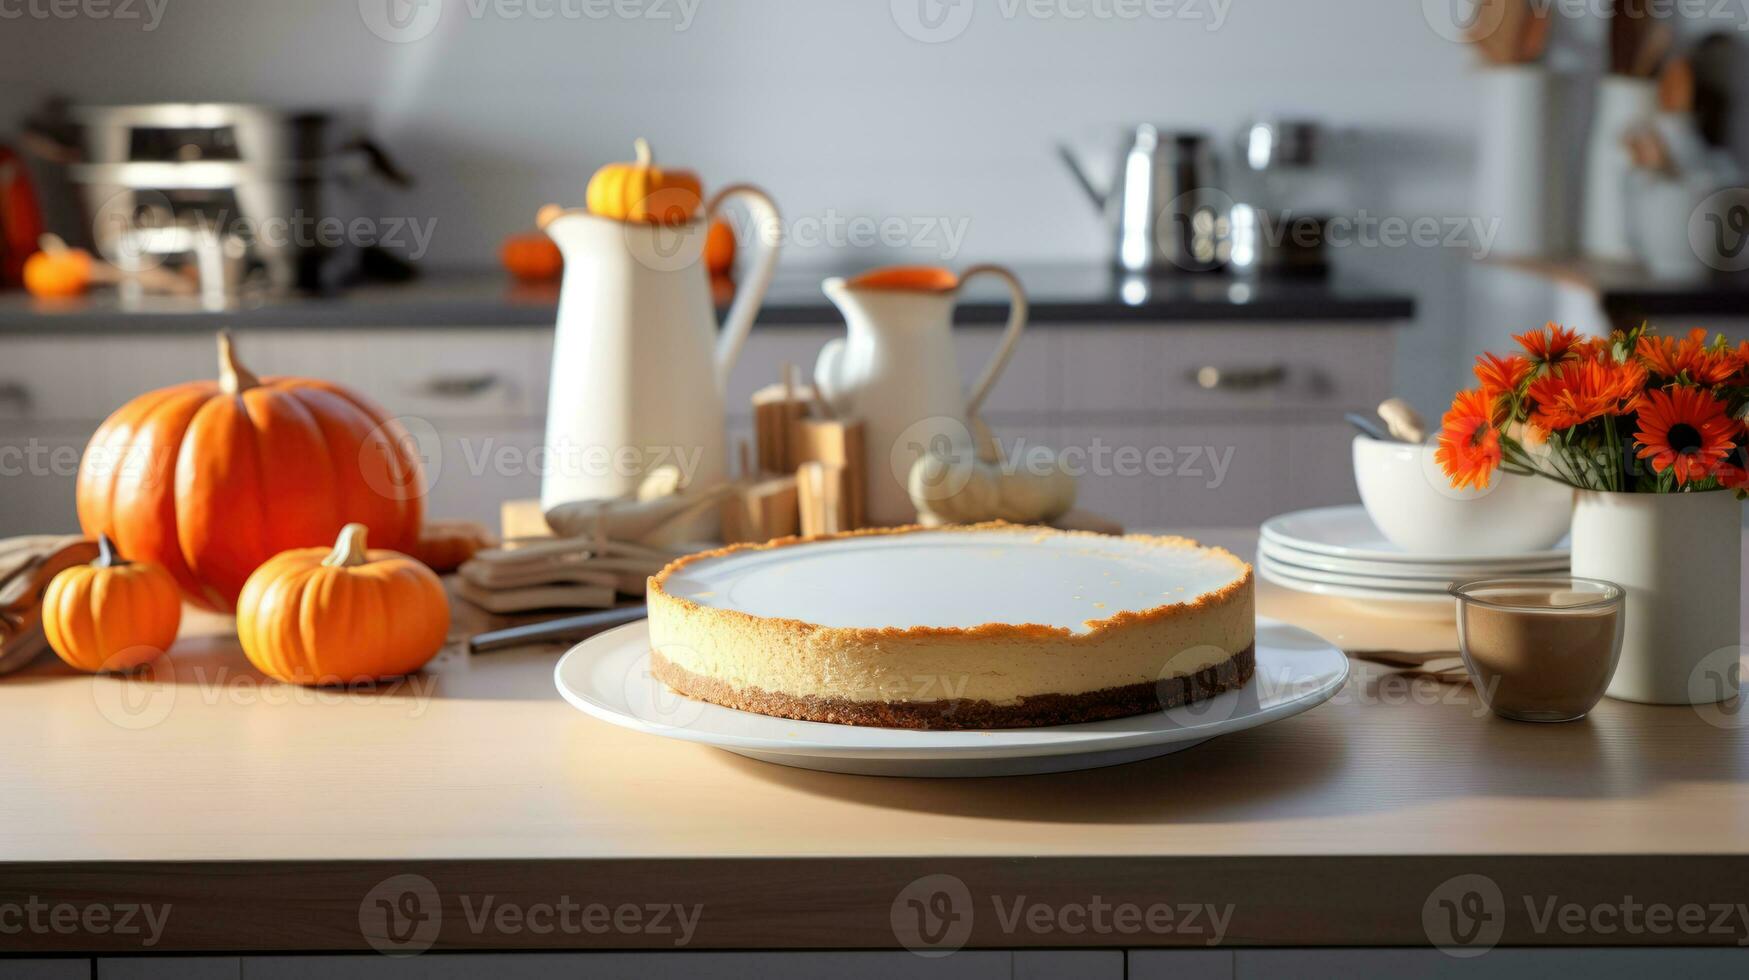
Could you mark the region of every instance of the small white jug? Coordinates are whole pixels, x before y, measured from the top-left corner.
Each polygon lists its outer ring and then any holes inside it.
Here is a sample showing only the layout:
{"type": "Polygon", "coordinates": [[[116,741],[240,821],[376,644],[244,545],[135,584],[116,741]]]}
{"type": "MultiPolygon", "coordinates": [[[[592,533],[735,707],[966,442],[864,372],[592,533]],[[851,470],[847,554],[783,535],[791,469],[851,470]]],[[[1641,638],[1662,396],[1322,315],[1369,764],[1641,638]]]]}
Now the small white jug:
{"type": "Polygon", "coordinates": [[[849,280],[834,277],[823,282],[823,291],[847,318],[847,337],[830,341],[819,355],[814,377],[819,394],[840,417],[860,419],[864,424],[868,458],[867,519],[875,525],[909,524],[918,518],[905,486],[913,464],[927,451],[946,451],[969,458],[976,451],[968,420],[975,414],[1004,370],[1027,320],[1028,305],[1021,283],[1006,267],[979,264],[957,276],[948,269],[928,267],[895,267],[871,271],[849,280]],[[1011,297],[1009,318],[998,348],[967,398],[962,389],[951,334],[953,309],[966,282],[979,275],[993,276],[1005,282],[1011,297]]]}

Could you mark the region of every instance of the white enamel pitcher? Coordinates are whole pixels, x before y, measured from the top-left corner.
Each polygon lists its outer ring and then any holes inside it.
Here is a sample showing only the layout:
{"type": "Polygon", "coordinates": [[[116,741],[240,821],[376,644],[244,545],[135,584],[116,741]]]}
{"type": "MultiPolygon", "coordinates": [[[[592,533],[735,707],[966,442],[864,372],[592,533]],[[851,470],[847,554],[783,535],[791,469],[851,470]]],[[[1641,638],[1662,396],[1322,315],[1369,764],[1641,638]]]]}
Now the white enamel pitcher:
{"type": "Polygon", "coordinates": [[[846,317],[847,337],[826,343],[815,368],[815,387],[838,416],[862,420],[868,455],[867,517],[871,523],[889,525],[915,522],[917,513],[905,488],[911,467],[925,451],[976,452],[969,424],[1005,368],[1027,320],[1028,307],[1023,287],[1011,271],[997,265],[978,265],[957,275],[944,268],[902,267],[874,270],[849,280],[834,277],[823,282],[823,291],[846,317]],[[967,396],[963,389],[951,334],[953,309],[966,282],[978,276],[996,277],[1005,284],[1012,299],[1006,328],[993,355],[967,396]]]}
{"type": "MultiPolygon", "coordinates": [[[[649,473],[665,466],[677,466],[684,486],[703,490],[727,478],[724,389],[771,280],[778,255],[778,210],[768,196],[752,186],[736,185],[715,194],[701,218],[682,226],[663,226],[602,218],[578,209],[543,208],[540,224],[564,254],[564,269],[552,366],[541,496],[543,512],[563,503],[631,496],[649,473]],[[763,245],[718,331],[703,252],[710,221],[727,200],[741,199],[752,212],[754,235],[763,245]]],[[[690,529],[706,535],[715,533],[714,521],[690,529]]]]}

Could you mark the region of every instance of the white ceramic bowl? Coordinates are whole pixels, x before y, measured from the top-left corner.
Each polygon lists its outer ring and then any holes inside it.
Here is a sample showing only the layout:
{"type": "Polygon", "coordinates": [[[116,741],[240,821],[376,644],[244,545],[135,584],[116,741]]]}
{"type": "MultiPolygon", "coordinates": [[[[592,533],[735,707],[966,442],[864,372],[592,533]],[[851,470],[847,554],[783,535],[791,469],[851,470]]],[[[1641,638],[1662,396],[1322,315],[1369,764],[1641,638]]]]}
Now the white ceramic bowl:
{"type": "Polygon", "coordinates": [[[1549,479],[1496,472],[1487,490],[1453,489],[1434,457],[1436,446],[1388,442],[1357,435],[1352,446],[1356,481],[1365,510],[1386,538],[1408,552],[1459,555],[1491,555],[1538,551],[1550,548],[1569,532],[1574,500],[1573,489],[1549,479]]]}

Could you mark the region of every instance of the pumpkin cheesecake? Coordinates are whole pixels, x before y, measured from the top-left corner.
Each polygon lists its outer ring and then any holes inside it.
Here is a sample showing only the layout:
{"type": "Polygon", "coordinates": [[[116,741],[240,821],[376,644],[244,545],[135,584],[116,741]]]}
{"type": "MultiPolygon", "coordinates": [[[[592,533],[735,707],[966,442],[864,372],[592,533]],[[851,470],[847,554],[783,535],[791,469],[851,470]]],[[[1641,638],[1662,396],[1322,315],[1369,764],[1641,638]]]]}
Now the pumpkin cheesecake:
{"type": "Polygon", "coordinates": [[[680,694],[738,709],[794,719],[855,725],[931,729],[986,729],[1073,724],[1138,714],[1197,701],[1246,684],[1254,672],[1253,569],[1235,555],[1178,537],[1112,536],[997,524],[933,529],[906,527],[729,547],[677,559],[649,581],[648,598],[652,672],[680,694]]]}

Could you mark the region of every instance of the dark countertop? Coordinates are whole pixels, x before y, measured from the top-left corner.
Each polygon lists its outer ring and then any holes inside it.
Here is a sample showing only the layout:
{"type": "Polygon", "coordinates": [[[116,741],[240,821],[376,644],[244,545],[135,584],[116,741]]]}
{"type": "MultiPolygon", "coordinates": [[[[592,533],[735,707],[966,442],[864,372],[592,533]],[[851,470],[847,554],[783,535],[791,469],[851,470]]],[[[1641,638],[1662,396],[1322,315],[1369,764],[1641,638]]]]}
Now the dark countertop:
{"type": "Polygon", "coordinates": [[[1658,278],[1635,264],[1585,260],[1512,260],[1501,260],[1497,265],[1529,274],[1560,285],[1582,289],[1592,293],[1613,327],[1623,330],[1648,321],[1662,326],[1667,333],[1687,330],[1686,318],[1749,317],[1749,272],[1720,272],[1683,279],[1658,278]]]}
{"type": "MultiPolygon", "coordinates": [[[[0,333],[177,331],[233,328],[311,328],[544,326],[554,322],[558,285],[520,286],[498,271],[430,272],[409,284],[364,286],[327,296],[251,297],[226,310],[206,310],[193,298],[151,297],[136,308],[124,308],[115,291],[105,289],[73,301],[44,302],[16,292],[0,294],[0,333]]],[[[1085,265],[1036,265],[1014,267],[1027,288],[1034,325],[1096,322],[1408,320],[1415,311],[1410,295],[1349,275],[1312,279],[1243,279],[1218,275],[1126,280],[1108,267],[1085,265]]],[[[842,319],[820,290],[823,271],[801,270],[779,272],[758,317],[762,325],[826,325],[842,319]]],[[[999,324],[1007,315],[1006,299],[998,282],[975,282],[956,312],[956,322],[999,324]]]]}

